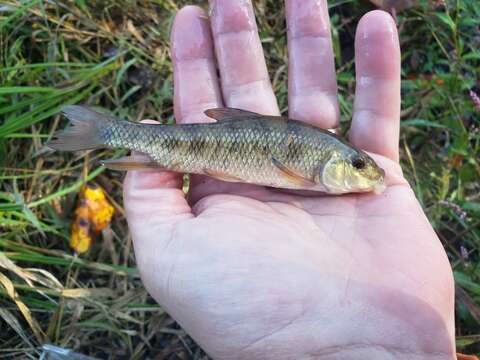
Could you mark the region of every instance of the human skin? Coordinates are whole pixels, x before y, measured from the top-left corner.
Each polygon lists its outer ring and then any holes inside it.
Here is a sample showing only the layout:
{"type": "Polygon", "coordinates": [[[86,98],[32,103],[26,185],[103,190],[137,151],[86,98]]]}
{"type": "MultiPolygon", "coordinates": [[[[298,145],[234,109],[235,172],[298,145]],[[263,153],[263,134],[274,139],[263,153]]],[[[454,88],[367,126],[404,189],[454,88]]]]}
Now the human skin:
{"type": "MultiPolygon", "coordinates": [[[[386,12],[372,11],[363,16],[358,25],[355,44],[356,92],[350,139],[352,143],[370,153],[387,173],[387,190],[382,194],[353,194],[337,196],[294,194],[252,185],[221,182],[210,178],[193,176],[188,197],[182,191],[182,175],[163,171],[133,171],[128,173],[124,186],[124,198],[129,226],[133,237],[137,263],[146,289],[212,357],[218,359],[453,359],[455,351],[454,336],[454,289],[452,273],[445,251],[403,175],[398,160],[400,105],[400,52],[396,27],[386,12]]],[[[177,123],[213,121],[202,114],[204,109],[227,106],[278,116],[279,110],[268,75],[250,0],[211,0],[210,22],[201,8],[190,6],[181,9],[175,18],[171,39],[171,49],[174,68],[174,107],[177,123]]],[[[286,0],[289,60],[289,112],[292,117],[326,129],[338,126],[339,111],[327,6],[324,0],[286,0]]]]}

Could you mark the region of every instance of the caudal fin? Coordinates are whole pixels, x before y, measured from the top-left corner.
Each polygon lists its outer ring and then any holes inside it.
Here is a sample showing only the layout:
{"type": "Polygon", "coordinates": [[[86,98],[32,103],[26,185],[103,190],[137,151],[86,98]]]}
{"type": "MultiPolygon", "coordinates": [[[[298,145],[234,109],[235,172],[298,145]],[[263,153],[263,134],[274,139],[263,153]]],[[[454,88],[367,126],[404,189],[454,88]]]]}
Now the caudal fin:
{"type": "Polygon", "coordinates": [[[102,132],[115,118],[98,112],[86,106],[70,105],[62,108],[62,113],[70,120],[71,125],[64,130],[56,133],[53,139],[45,144],[50,148],[63,151],[73,151],[99,148],[104,146],[104,141],[102,138],[102,132]]]}

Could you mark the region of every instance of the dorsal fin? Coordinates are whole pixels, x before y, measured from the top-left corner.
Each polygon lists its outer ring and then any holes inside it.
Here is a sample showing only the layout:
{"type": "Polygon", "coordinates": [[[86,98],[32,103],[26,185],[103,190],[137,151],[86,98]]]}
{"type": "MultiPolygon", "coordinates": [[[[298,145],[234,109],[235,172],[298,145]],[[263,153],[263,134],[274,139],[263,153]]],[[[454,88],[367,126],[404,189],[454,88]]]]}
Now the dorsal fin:
{"type": "Polygon", "coordinates": [[[261,116],[261,114],[244,110],[232,108],[212,108],[214,109],[209,109],[204,112],[208,117],[215,119],[218,121],[231,120],[246,117],[244,118],[251,117],[249,118],[261,116]]]}

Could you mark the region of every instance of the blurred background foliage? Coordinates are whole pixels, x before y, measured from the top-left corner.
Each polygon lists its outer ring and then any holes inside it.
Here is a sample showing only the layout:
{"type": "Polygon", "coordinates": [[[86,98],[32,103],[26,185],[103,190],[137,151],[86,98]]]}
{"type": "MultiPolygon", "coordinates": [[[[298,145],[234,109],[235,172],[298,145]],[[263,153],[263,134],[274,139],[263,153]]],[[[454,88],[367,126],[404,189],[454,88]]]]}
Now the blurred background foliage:
{"type": "MultiPolygon", "coordinates": [[[[172,98],[172,69],[169,54],[169,32],[175,12],[187,1],[160,0],[54,1],[26,0],[0,1],[0,358],[37,358],[39,344],[49,342],[102,358],[200,359],[207,357],[144,291],[137,273],[121,200],[121,173],[104,170],[96,160],[113,156],[108,150],[70,154],[52,153],[42,145],[63,122],[58,114],[61,105],[85,102],[111,109],[116,115],[134,120],[150,118],[173,123],[172,98]],[[102,187],[116,210],[110,229],[105,230],[88,253],[78,257],[68,246],[77,195],[87,181],[102,187]]],[[[401,156],[403,168],[448,254],[457,281],[457,344],[462,351],[480,353],[480,164],[480,2],[476,0],[434,1],[417,1],[415,5],[396,13],[402,48],[402,115],[401,156]]],[[[360,17],[376,6],[366,1],[334,0],[329,2],[337,66],[343,131],[348,129],[354,93],[354,41],[355,27],[360,17]]],[[[277,0],[254,0],[257,20],[273,83],[282,112],[287,113],[287,58],[284,11],[277,0]]],[[[190,1],[205,7],[207,1],[190,1]]],[[[375,1],[388,5],[396,1],[375,1]]]]}

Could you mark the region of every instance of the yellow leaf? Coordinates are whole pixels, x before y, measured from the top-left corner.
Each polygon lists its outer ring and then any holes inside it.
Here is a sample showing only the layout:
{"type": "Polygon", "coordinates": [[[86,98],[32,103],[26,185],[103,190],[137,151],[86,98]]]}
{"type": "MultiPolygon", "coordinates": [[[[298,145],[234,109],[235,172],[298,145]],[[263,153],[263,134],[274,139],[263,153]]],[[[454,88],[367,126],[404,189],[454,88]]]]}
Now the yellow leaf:
{"type": "Polygon", "coordinates": [[[70,246],[78,253],[83,253],[89,250],[97,233],[108,227],[114,213],[114,209],[106,197],[102,188],[95,185],[87,185],[82,190],[80,197],[79,204],[75,212],[75,219],[72,228],[72,232],[70,242],[70,246]]]}
{"type": "Polygon", "coordinates": [[[72,226],[72,232],[70,240],[70,247],[78,253],[83,253],[87,251],[91,246],[93,242],[93,239],[90,233],[91,224],[90,223],[90,213],[89,209],[84,202],[81,201],[75,212],[75,218],[74,222],[72,226]]]}
{"type": "Polygon", "coordinates": [[[114,208],[109,202],[105,195],[104,191],[99,187],[92,188],[87,186],[84,192],[84,196],[88,207],[90,211],[90,220],[93,226],[93,230],[98,232],[106,228],[109,224],[114,213],[114,208]]]}

